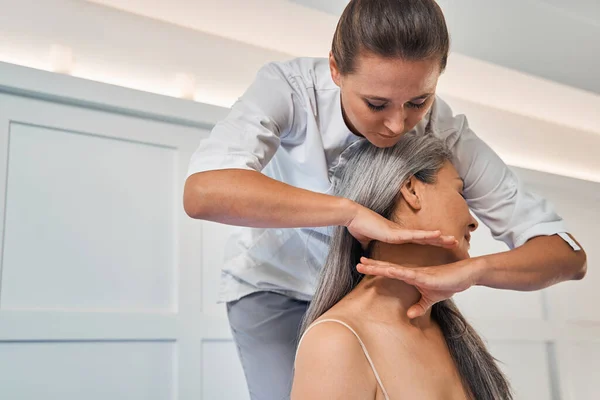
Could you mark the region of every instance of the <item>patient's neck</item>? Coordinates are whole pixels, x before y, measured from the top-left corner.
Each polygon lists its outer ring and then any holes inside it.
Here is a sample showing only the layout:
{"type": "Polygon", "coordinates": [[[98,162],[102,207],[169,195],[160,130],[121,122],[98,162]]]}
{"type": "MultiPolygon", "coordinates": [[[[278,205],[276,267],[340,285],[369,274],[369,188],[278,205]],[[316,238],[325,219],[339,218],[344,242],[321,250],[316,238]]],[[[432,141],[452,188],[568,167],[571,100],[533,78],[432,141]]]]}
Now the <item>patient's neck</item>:
{"type": "MultiPolygon", "coordinates": [[[[400,322],[427,329],[431,324],[431,309],[423,316],[410,320],[407,315],[408,309],[420,300],[420,292],[413,286],[399,280],[383,277],[365,276],[355,290],[365,305],[369,307],[370,317],[392,322],[400,322]]],[[[451,262],[450,253],[447,249],[431,246],[411,244],[393,245],[382,243],[376,243],[371,253],[370,258],[410,267],[421,267],[441,265],[451,262]]]]}

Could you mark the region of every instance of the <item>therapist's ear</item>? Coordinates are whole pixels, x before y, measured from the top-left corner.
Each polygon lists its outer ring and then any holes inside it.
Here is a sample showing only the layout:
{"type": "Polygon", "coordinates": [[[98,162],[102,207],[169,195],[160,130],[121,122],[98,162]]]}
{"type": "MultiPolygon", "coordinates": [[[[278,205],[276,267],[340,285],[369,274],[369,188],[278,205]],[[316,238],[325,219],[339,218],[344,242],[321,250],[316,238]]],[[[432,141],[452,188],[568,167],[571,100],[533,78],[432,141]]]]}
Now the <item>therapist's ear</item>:
{"type": "Polygon", "coordinates": [[[329,57],[329,65],[332,78],[335,84],[339,87],[341,82],[341,73],[340,73],[336,62],[332,52],[330,50],[329,57]]]}
{"type": "Polygon", "coordinates": [[[400,190],[403,197],[406,202],[414,211],[419,211],[422,207],[422,201],[421,197],[423,192],[421,191],[423,183],[413,176],[412,176],[403,184],[400,190]]]}

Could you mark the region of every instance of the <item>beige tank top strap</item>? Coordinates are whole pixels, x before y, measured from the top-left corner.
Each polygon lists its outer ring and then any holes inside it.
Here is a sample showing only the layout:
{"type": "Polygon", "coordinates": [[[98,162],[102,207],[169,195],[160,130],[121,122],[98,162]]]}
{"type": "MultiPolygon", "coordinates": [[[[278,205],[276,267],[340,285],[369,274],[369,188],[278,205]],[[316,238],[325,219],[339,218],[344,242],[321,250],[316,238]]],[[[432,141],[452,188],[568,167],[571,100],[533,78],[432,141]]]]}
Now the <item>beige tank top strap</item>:
{"type": "MultiPolygon", "coordinates": [[[[307,333],[315,326],[325,322],[335,322],[340,324],[344,326],[352,332],[358,340],[361,347],[373,371],[375,377],[384,395],[385,400],[389,400],[389,397],[372,360],[370,356],[364,343],[354,329],[344,322],[336,319],[325,319],[318,321],[307,328],[300,340],[298,346],[299,350],[302,341],[307,333]]],[[[298,349],[296,355],[297,356],[298,349]]]]}

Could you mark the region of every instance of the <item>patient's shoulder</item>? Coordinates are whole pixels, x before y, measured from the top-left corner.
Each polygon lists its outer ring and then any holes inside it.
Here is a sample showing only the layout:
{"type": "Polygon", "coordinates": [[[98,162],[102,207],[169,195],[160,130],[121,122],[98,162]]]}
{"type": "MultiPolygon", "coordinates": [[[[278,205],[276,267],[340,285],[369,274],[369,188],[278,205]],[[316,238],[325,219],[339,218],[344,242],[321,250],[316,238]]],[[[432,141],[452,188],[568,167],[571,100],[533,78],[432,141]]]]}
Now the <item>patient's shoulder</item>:
{"type": "Polygon", "coordinates": [[[330,353],[342,351],[351,355],[355,352],[361,356],[363,353],[360,343],[354,330],[349,323],[342,319],[338,318],[321,318],[314,322],[304,334],[299,351],[302,347],[309,348],[313,350],[319,350],[321,354],[325,352],[330,353]]]}
{"type": "Polygon", "coordinates": [[[304,335],[298,350],[295,366],[294,387],[294,393],[301,393],[308,398],[366,398],[375,394],[377,384],[359,341],[353,332],[341,323],[322,319],[311,326],[304,335]],[[344,393],[351,389],[352,393],[344,393]],[[313,389],[319,392],[312,393],[313,389]]]}

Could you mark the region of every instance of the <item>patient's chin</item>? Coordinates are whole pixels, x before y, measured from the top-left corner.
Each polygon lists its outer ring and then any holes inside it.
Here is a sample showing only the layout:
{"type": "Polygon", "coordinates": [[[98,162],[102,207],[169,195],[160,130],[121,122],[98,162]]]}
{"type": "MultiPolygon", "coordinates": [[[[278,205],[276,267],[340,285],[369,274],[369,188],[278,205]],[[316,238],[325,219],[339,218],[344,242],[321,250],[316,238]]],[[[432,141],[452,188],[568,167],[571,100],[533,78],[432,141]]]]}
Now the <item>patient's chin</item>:
{"type": "Polygon", "coordinates": [[[457,249],[451,253],[453,257],[454,258],[452,262],[456,262],[468,259],[472,258],[471,257],[468,250],[464,249],[460,248],[462,249],[457,249]]]}

